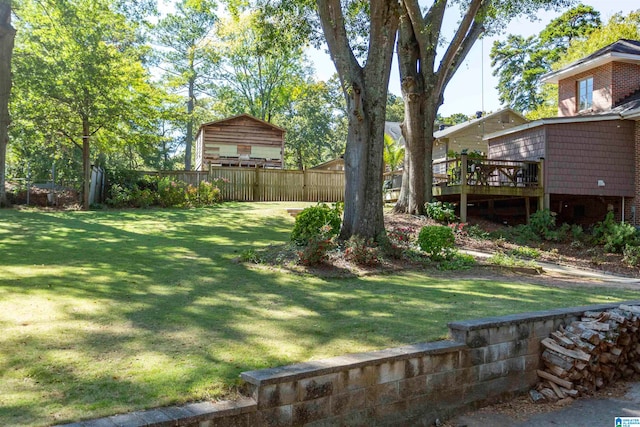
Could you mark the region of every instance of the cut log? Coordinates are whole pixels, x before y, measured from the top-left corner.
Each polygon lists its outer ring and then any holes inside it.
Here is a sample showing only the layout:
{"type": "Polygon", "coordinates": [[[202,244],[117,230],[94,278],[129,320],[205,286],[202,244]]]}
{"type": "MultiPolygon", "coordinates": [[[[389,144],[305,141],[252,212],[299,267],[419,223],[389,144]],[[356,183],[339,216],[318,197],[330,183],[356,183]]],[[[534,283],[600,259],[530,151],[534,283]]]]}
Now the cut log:
{"type": "Polygon", "coordinates": [[[591,360],[591,355],[579,349],[573,350],[565,348],[561,346],[555,341],[549,338],[544,338],[541,343],[547,348],[569,357],[575,359],[582,360],[587,362],[591,360]]]}
{"type": "Polygon", "coordinates": [[[553,390],[549,388],[542,388],[540,391],[541,394],[545,396],[546,399],[552,402],[556,402],[558,399],[558,398],[553,390]]]}
{"type": "Polygon", "coordinates": [[[560,345],[567,348],[571,349],[575,348],[576,344],[569,338],[564,335],[561,332],[555,331],[551,333],[551,334],[554,340],[560,345]]]}
{"type": "Polygon", "coordinates": [[[550,365],[555,365],[563,369],[568,371],[573,368],[574,364],[574,360],[565,356],[548,349],[546,349],[541,356],[543,360],[546,363],[550,365]]]}
{"type": "Polygon", "coordinates": [[[537,371],[538,376],[549,381],[550,382],[568,389],[573,389],[575,385],[571,382],[557,377],[556,376],[549,373],[541,370],[537,370],[536,373],[537,371]]]}
{"type": "Polygon", "coordinates": [[[550,365],[547,367],[547,371],[554,375],[558,377],[563,378],[567,377],[569,373],[568,371],[563,369],[558,366],[554,365],[550,365]]]}
{"type": "Polygon", "coordinates": [[[561,391],[559,386],[552,382],[550,382],[550,385],[552,389],[556,395],[559,399],[563,399],[567,396],[561,391]]]}
{"type": "Polygon", "coordinates": [[[566,395],[573,397],[577,397],[579,395],[579,391],[574,389],[572,389],[570,390],[563,387],[560,387],[561,391],[566,395]]]}
{"type": "Polygon", "coordinates": [[[620,311],[621,310],[626,311],[633,313],[637,315],[640,315],[640,306],[634,306],[624,305],[625,304],[619,306],[620,311]]]}
{"type": "Polygon", "coordinates": [[[572,325],[578,327],[591,330],[594,331],[609,331],[611,326],[607,323],[596,321],[591,321],[589,322],[573,322],[572,325]]]}

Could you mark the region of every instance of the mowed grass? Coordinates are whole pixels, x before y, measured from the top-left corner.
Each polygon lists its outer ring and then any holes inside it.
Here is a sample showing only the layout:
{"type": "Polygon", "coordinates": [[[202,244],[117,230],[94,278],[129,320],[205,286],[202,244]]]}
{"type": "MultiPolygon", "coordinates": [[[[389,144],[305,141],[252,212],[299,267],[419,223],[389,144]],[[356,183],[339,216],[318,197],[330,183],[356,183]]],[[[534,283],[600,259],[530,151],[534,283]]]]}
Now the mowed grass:
{"type": "Polygon", "coordinates": [[[494,281],[449,279],[416,272],[361,278],[328,279],[290,274],[270,269],[253,269],[233,260],[244,250],[287,241],[293,222],[284,209],[297,204],[248,204],[226,203],[209,209],[70,212],[0,210],[0,425],[49,425],[193,400],[224,398],[237,385],[239,372],[348,353],[445,338],[449,321],[635,298],[633,291],[588,288],[566,289],[494,281]]]}

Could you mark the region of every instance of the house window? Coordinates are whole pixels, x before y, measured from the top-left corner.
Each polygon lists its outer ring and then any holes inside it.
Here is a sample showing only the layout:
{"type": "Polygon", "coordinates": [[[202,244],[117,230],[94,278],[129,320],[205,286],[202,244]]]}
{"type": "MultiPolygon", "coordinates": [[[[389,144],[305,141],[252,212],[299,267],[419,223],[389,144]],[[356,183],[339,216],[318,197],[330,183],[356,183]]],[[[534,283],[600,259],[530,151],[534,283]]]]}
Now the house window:
{"type": "Polygon", "coordinates": [[[593,99],[593,78],[592,77],[578,81],[578,111],[582,111],[591,108],[593,99]]]}

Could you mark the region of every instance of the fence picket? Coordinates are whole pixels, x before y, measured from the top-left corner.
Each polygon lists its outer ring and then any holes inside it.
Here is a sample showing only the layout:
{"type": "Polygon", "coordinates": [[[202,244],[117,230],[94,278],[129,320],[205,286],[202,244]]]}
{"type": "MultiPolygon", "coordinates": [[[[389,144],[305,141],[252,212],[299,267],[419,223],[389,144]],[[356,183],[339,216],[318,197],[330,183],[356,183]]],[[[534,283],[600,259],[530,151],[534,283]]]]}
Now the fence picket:
{"type": "Polygon", "coordinates": [[[246,201],[299,201],[322,202],[335,202],[344,200],[345,177],[343,171],[297,170],[264,169],[256,168],[222,167],[212,166],[208,172],[202,171],[170,171],[150,172],[146,174],[162,177],[170,177],[196,186],[201,181],[211,181],[216,178],[226,178],[229,182],[222,187],[223,200],[246,201]]]}

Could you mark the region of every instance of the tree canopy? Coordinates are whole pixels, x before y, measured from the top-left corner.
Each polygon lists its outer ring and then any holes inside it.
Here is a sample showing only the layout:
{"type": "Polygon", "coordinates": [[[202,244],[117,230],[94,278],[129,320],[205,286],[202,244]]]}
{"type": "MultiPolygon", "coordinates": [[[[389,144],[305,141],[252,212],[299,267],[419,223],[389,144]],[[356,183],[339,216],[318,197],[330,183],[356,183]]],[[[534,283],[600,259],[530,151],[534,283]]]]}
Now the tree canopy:
{"type": "Polygon", "coordinates": [[[149,81],[149,76],[141,62],[142,51],[137,42],[135,26],[107,0],[43,0],[36,2],[25,2],[20,6],[17,23],[18,35],[14,61],[15,96],[12,104],[23,124],[15,131],[20,132],[30,128],[40,141],[55,150],[56,146],[70,144],[82,150],[84,206],[88,207],[88,185],[90,180],[91,152],[92,144],[99,151],[108,151],[129,142],[141,133],[146,135],[155,133],[151,104],[159,95],[149,81]]]}
{"type": "Polygon", "coordinates": [[[490,54],[491,64],[494,68],[493,75],[498,77],[498,92],[501,103],[524,113],[531,113],[545,104],[544,92],[540,80],[543,75],[551,71],[552,65],[565,55],[571,43],[584,40],[601,25],[600,14],[593,7],[579,4],[552,21],[536,36],[525,37],[511,34],[502,41],[495,41],[490,54]]]}

